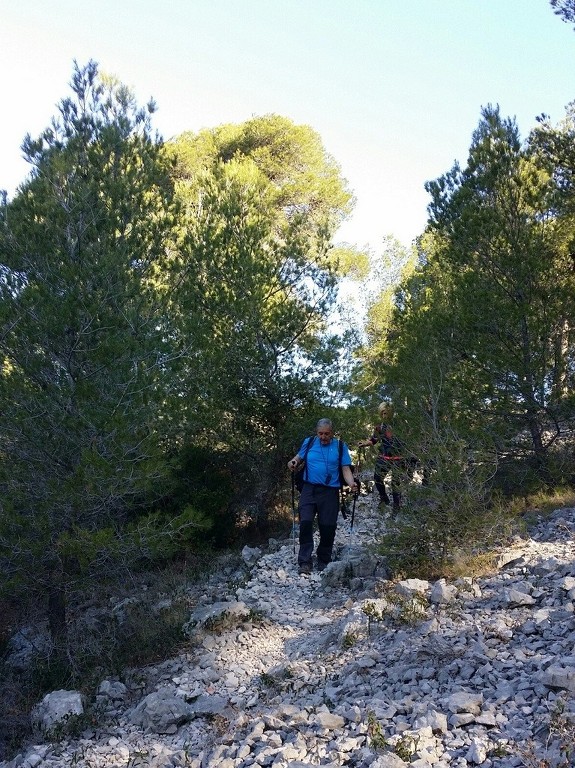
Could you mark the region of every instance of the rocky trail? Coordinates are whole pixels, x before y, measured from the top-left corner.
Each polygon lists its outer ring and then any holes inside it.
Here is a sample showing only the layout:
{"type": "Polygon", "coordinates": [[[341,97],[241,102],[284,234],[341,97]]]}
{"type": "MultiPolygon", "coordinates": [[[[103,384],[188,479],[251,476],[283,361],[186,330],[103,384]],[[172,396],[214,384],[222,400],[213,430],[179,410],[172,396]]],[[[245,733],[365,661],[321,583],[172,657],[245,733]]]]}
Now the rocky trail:
{"type": "Polygon", "coordinates": [[[85,703],[76,691],[50,693],[34,712],[36,741],[0,768],[72,767],[81,768],[217,768],[340,766],[363,768],[463,768],[467,766],[555,768],[575,765],[575,509],[559,509],[501,555],[498,573],[479,579],[463,578],[452,584],[411,579],[396,583],[388,582],[383,562],[369,548],[386,523],[370,495],[358,499],[354,529],[341,519],[336,539],[337,559],[322,573],[298,577],[293,540],[271,542],[268,550],[244,548],[242,565],[209,580],[185,629],[190,642],[183,653],[159,665],[131,672],[120,680],[103,680],[94,701],[85,703]],[[93,723],[74,735],[47,736],[64,711],[85,712],[94,712],[93,723]]]}

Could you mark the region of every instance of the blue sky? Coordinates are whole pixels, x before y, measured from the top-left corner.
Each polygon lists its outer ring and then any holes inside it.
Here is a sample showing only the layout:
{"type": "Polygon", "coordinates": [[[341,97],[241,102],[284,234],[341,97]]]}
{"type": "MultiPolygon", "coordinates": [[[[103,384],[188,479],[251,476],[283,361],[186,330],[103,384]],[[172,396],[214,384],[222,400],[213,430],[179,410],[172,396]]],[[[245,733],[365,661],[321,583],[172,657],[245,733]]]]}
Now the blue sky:
{"type": "Polygon", "coordinates": [[[90,58],[133,88],[141,103],[153,96],[159,107],[154,124],[164,137],[274,112],[314,128],[339,164],[357,200],[354,216],[339,232],[339,239],[368,247],[377,254],[385,235],[393,235],[406,245],[425,228],[428,199],[423,183],[446,172],[456,159],[463,163],[483,105],[499,103],[503,115],[515,117],[525,138],[539,113],[548,113],[554,123],[561,121],[566,104],[575,99],[575,31],[552,13],[548,0],[167,0],[163,4],[149,0],[0,0],[0,186],[11,194],[28,172],[19,148],[27,131],[35,136],[48,125],[59,100],[68,95],[73,62],[86,63],[90,58]]]}

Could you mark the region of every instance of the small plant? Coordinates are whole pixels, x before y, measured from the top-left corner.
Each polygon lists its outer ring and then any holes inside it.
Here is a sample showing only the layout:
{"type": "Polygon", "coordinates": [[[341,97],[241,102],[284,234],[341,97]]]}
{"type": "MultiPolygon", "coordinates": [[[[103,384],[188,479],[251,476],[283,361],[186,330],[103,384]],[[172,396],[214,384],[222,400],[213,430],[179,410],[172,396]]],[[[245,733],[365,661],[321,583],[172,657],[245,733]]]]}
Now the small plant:
{"type": "Polygon", "coordinates": [[[260,682],[263,687],[270,688],[278,688],[278,682],[276,678],[266,672],[262,672],[260,676],[260,682]]]}
{"type": "Polygon", "coordinates": [[[221,736],[221,735],[225,733],[229,726],[229,720],[221,714],[216,713],[210,716],[209,718],[214,728],[215,732],[221,736]]]}
{"type": "Polygon", "coordinates": [[[137,749],[130,753],[126,768],[134,768],[137,766],[144,764],[149,756],[149,751],[145,749],[137,749]]]}
{"type": "Polygon", "coordinates": [[[336,705],[334,701],[328,696],[326,695],[324,690],[322,697],[324,705],[330,710],[330,711],[334,709],[336,705]]]}
{"type": "Polygon", "coordinates": [[[203,629],[213,634],[220,634],[230,627],[231,623],[229,612],[225,611],[209,616],[202,622],[203,629]]]}
{"type": "Polygon", "coordinates": [[[503,758],[509,755],[510,753],[508,749],[504,744],[498,744],[490,750],[489,757],[496,758],[503,758]]]}
{"type": "Polygon", "coordinates": [[[546,724],[547,728],[547,737],[543,746],[532,741],[526,745],[521,745],[517,751],[525,768],[572,768],[575,755],[575,719],[573,714],[566,711],[565,701],[557,698],[554,708],[549,714],[546,724]]]}
{"type": "Polygon", "coordinates": [[[250,608],[247,620],[255,624],[262,624],[265,620],[265,614],[260,610],[254,608],[250,608]]]}
{"type": "Polygon", "coordinates": [[[345,566],[342,580],[344,584],[349,585],[354,575],[353,566],[351,563],[347,563],[345,566]]]}
{"type": "Polygon", "coordinates": [[[74,752],[71,758],[71,766],[77,766],[86,759],[87,751],[87,746],[83,745],[74,752]]]}
{"type": "Polygon", "coordinates": [[[78,714],[73,713],[65,714],[59,722],[55,723],[43,734],[52,741],[58,742],[70,738],[77,738],[87,726],[91,724],[88,713],[78,714]]]}
{"type": "Polygon", "coordinates": [[[249,571],[247,571],[240,576],[236,575],[235,577],[228,579],[227,584],[227,590],[231,593],[235,592],[239,589],[246,587],[250,580],[250,575],[249,571]]]}
{"type": "Polygon", "coordinates": [[[575,755],[575,719],[566,712],[566,705],[564,699],[558,699],[555,704],[555,709],[550,713],[549,734],[549,741],[556,741],[560,755],[566,759],[563,765],[567,768],[573,765],[572,759],[575,755]]]}
{"type": "Polygon", "coordinates": [[[367,731],[370,747],[376,751],[384,749],[387,745],[387,742],[383,733],[381,725],[377,719],[374,712],[370,710],[367,714],[367,731]]]}
{"type": "Polygon", "coordinates": [[[409,763],[416,748],[413,738],[404,735],[399,739],[394,748],[395,754],[405,762],[409,763]]]}
{"type": "Polygon", "coordinates": [[[294,676],[292,670],[288,667],[277,669],[271,672],[263,672],[260,676],[260,682],[264,688],[265,687],[273,689],[278,691],[282,690],[286,687],[285,683],[292,680],[294,676]]]}
{"type": "Polygon", "coordinates": [[[352,648],[358,641],[359,637],[358,632],[354,631],[349,631],[344,634],[342,641],[342,648],[347,649],[352,648]]]}
{"type": "Polygon", "coordinates": [[[397,625],[413,625],[424,617],[429,604],[427,598],[419,592],[407,597],[399,594],[391,589],[387,589],[384,598],[377,603],[370,601],[365,603],[362,609],[364,613],[368,618],[368,634],[371,629],[371,622],[383,622],[387,620],[397,625]]]}

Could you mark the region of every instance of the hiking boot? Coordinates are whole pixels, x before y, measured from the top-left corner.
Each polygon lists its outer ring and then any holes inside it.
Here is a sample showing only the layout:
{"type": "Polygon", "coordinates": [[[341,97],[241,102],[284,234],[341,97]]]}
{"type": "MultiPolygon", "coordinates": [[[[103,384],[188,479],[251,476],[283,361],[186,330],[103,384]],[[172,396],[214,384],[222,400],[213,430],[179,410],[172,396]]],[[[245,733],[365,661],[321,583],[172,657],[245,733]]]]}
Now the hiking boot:
{"type": "Polygon", "coordinates": [[[300,563],[298,567],[298,574],[301,575],[310,575],[312,572],[312,564],[310,563],[300,563]]]}
{"type": "Polygon", "coordinates": [[[317,563],[317,571],[320,572],[324,571],[327,566],[329,563],[318,560],[317,563]]]}

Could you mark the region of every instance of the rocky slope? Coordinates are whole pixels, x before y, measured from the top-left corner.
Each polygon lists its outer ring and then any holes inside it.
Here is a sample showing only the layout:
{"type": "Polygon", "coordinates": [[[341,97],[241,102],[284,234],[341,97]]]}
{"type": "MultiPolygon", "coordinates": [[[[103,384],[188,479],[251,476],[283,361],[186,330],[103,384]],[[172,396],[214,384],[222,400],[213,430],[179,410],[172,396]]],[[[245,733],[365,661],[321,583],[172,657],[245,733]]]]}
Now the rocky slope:
{"type": "Polygon", "coordinates": [[[35,710],[36,742],[0,768],[48,766],[88,768],[136,767],[245,768],[255,766],[302,768],[315,765],[366,768],[463,768],[467,766],[525,766],[542,768],[575,765],[575,509],[558,510],[501,556],[499,572],[489,577],[450,584],[409,580],[398,583],[387,582],[384,566],[369,549],[385,522],[369,495],[359,499],[353,532],[346,521],[340,525],[336,540],[338,559],[321,574],[298,576],[293,541],[272,542],[268,552],[245,548],[244,565],[232,574],[214,576],[206,586],[199,608],[186,625],[190,646],[176,658],[116,680],[102,681],[97,697],[87,704],[71,691],[50,696],[35,710]],[[78,705],[78,713],[86,706],[93,723],[74,735],[46,735],[62,707],[78,705]]]}

